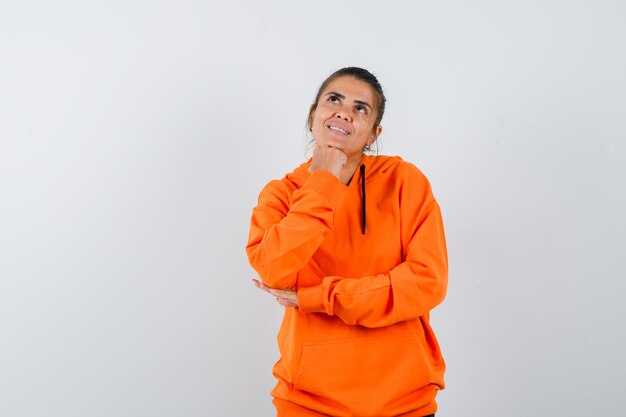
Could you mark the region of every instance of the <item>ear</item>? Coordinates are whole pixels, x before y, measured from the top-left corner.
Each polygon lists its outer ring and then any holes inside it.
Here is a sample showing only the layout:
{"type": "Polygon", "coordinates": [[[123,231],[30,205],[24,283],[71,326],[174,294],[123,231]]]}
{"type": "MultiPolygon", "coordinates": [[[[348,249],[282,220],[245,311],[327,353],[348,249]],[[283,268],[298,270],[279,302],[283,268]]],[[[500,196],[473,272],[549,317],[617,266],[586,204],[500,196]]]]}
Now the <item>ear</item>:
{"type": "Polygon", "coordinates": [[[381,134],[383,129],[382,125],[378,125],[370,137],[367,142],[367,146],[371,146],[377,139],[380,134],[381,134]]]}
{"type": "Polygon", "coordinates": [[[315,106],[313,105],[311,105],[309,112],[308,120],[308,124],[311,129],[313,125],[313,121],[315,113],[315,106]]]}

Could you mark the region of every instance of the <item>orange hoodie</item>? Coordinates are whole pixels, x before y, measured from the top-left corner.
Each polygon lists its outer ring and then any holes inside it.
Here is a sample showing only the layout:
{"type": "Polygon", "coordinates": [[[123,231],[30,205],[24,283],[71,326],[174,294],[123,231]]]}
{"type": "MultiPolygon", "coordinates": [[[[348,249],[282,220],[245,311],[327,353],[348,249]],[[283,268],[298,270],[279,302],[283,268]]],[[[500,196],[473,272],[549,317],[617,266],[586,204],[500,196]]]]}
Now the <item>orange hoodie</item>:
{"type": "Polygon", "coordinates": [[[445,365],[437,341],[429,323],[429,312],[444,299],[447,287],[447,255],[441,213],[427,179],[417,168],[398,157],[378,156],[363,156],[361,163],[365,167],[356,171],[349,185],[344,185],[333,175],[324,171],[308,172],[310,162],[304,163],[280,180],[270,181],[260,194],[258,204],[253,210],[249,238],[246,249],[249,260],[265,285],[276,288],[297,290],[299,308],[286,308],[278,339],[280,358],[273,370],[278,382],[272,393],[280,417],[280,404],[292,404],[324,415],[339,416],[422,416],[436,412],[435,395],[443,387],[445,365]]]}

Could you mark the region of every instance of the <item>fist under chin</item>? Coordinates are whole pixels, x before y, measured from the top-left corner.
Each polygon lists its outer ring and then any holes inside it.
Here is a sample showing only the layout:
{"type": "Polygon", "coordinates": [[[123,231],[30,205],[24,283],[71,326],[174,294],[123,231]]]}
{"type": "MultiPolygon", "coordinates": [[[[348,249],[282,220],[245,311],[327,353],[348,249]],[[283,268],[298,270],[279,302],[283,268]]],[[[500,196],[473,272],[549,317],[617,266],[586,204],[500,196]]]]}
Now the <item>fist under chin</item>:
{"type": "Polygon", "coordinates": [[[341,151],[342,151],[342,144],[333,141],[323,140],[316,140],[316,145],[322,147],[329,147],[337,149],[341,151]]]}

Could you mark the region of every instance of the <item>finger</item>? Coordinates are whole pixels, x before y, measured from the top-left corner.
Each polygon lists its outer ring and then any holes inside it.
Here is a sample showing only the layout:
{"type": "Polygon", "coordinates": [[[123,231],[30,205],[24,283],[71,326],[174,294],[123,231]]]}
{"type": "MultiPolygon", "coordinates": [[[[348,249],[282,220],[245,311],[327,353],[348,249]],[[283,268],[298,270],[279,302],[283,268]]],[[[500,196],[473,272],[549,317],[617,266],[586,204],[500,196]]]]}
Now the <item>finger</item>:
{"type": "Polygon", "coordinates": [[[292,299],[295,298],[295,292],[290,290],[269,289],[268,293],[269,292],[273,295],[277,297],[288,299],[292,299]]]}
{"type": "Polygon", "coordinates": [[[258,288],[266,292],[271,293],[270,290],[271,289],[261,282],[257,280],[253,279],[253,284],[258,288]]]}
{"type": "Polygon", "coordinates": [[[296,304],[291,301],[290,300],[278,297],[276,299],[278,303],[285,307],[297,307],[297,304],[296,304]]]}
{"type": "Polygon", "coordinates": [[[288,303],[297,305],[297,299],[295,295],[294,294],[291,294],[287,295],[276,295],[276,298],[279,299],[283,300],[288,303]]]}

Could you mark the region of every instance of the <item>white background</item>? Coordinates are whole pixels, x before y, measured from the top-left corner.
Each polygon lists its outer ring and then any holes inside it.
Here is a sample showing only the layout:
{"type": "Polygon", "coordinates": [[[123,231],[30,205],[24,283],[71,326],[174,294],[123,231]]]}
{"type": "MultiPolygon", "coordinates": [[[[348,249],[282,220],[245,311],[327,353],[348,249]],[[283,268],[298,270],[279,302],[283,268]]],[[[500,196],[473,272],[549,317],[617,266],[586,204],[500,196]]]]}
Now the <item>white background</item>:
{"type": "Polygon", "coordinates": [[[321,81],[334,70],[351,64],[368,68],[380,78],[389,99],[379,153],[397,154],[419,166],[429,177],[444,213],[450,258],[449,297],[433,313],[433,324],[448,364],[447,389],[439,394],[440,416],[509,417],[535,415],[576,416],[624,414],[625,336],[626,170],[626,4],[622,1],[256,1],[219,3],[207,1],[32,1],[0,0],[0,415],[8,417],[271,416],[272,365],[277,358],[276,334],[283,309],[249,283],[255,276],[245,256],[249,217],[261,187],[304,161],[306,112],[321,81]]]}

